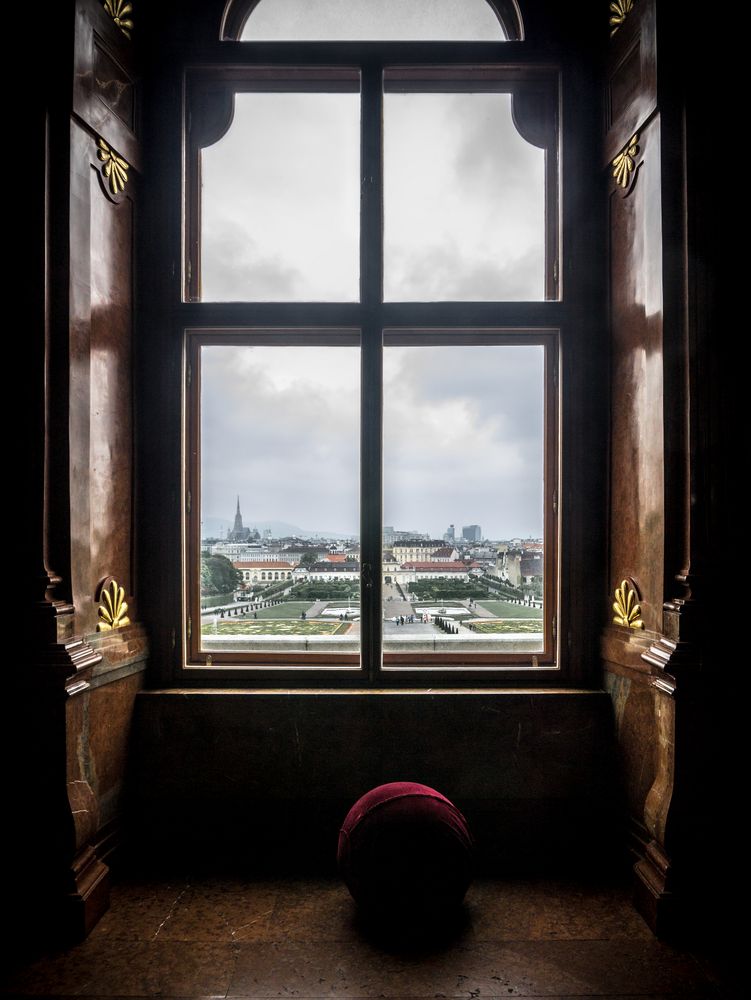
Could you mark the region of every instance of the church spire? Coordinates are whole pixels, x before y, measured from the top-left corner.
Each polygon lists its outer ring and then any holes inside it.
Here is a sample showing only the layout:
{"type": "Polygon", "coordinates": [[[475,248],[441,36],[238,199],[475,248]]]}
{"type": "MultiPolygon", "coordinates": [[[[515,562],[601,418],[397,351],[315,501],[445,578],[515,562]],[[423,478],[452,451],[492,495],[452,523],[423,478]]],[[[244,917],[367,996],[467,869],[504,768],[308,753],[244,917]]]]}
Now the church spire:
{"type": "Polygon", "coordinates": [[[243,523],[240,508],[239,494],[237,500],[236,512],[235,516],[233,532],[235,535],[235,537],[239,537],[237,534],[238,532],[243,533],[243,523]]]}

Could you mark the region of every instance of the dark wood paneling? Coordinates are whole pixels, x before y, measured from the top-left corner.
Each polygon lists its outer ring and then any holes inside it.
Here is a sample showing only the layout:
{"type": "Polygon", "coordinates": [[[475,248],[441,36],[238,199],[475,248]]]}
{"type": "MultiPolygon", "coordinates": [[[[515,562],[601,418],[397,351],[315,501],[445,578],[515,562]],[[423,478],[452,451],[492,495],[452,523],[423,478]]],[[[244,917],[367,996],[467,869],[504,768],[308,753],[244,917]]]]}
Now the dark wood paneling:
{"type": "Polygon", "coordinates": [[[610,193],[611,331],[612,337],[611,411],[611,482],[610,591],[624,578],[633,578],[640,594],[643,620],[647,629],[662,631],[664,520],[663,356],[662,351],[663,321],[660,141],[660,118],[656,118],[640,133],[636,175],[628,194],[615,184],[610,193]]]}
{"type": "Polygon", "coordinates": [[[629,816],[638,818],[643,816],[645,801],[656,776],[656,757],[655,750],[656,734],[654,718],[655,710],[655,700],[649,677],[612,664],[605,663],[605,687],[612,699],[614,707],[617,763],[629,816]]]}
{"type": "Polygon", "coordinates": [[[70,493],[70,585],[76,613],[76,631],[84,634],[95,631],[97,618],[94,602],[96,583],[91,568],[90,535],[90,440],[91,344],[91,162],[93,137],[73,121],[71,125],[69,291],[69,372],[70,394],[68,418],[70,461],[69,473],[70,493]]]}
{"type": "MultiPolygon", "coordinates": [[[[115,204],[102,194],[99,176],[90,168],[91,309],[90,318],[90,421],[89,468],[91,585],[111,575],[131,594],[133,454],[132,373],[132,327],[133,203],[127,196],[115,204]]],[[[129,600],[129,615],[133,621],[135,612],[132,596],[129,600]]]]}
{"type": "Polygon", "coordinates": [[[138,136],[138,111],[137,73],[133,44],[116,25],[99,0],[77,0],[75,28],[75,60],[73,80],[73,112],[91,131],[104,138],[108,144],[136,168],[140,168],[141,151],[138,136]]]}
{"type": "MultiPolygon", "coordinates": [[[[71,583],[76,615],[76,628],[84,634],[94,632],[97,626],[98,585],[105,577],[115,577],[130,596],[133,540],[132,507],[133,477],[132,350],[133,219],[132,171],[125,192],[114,198],[102,173],[96,138],[74,121],[71,126],[70,291],[70,398],[69,415],[71,464],[70,469],[71,583]]],[[[129,595],[131,621],[135,610],[129,595]]]]}
{"type": "Polygon", "coordinates": [[[99,39],[95,39],[93,81],[96,95],[132,132],[135,127],[135,88],[133,82],[123,68],[109,52],[99,39]]]}
{"type": "Polygon", "coordinates": [[[116,576],[129,589],[132,557],[133,430],[131,353],[132,347],[133,199],[139,157],[133,47],[97,0],[80,0],[51,6],[43,13],[49,38],[46,69],[52,84],[34,97],[34,162],[44,169],[33,189],[41,211],[32,213],[35,269],[33,298],[40,323],[33,331],[34,395],[38,397],[28,458],[35,475],[33,504],[28,505],[28,545],[33,565],[26,594],[30,641],[25,663],[13,683],[13,714],[20,726],[15,744],[23,758],[24,792],[14,804],[22,818],[12,858],[21,875],[10,888],[14,913],[33,915],[24,925],[72,938],[85,936],[108,904],[108,870],[94,850],[103,816],[116,817],[132,701],[147,654],[144,634],[134,625],[112,642],[97,634],[97,585],[103,576],[116,576]],[[102,174],[101,141],[128,161],[126,192],[115,192],[102,174]]]}
{"type": "Polygon", "coordinates": [[[88,763],[91,787],[97,799],[99,810],[98,829],[121,817],[123,787],[127,765],[133,707],[136,696],[143,686],[143,674],[139,672],[94,689],[89,696],[88,717],[88,763]]]}
{"type": "Polygon", "coordinates": [[[609,163],[657,108],[657,59],[655,0],[638,0],[626,20],[611,38],[605,84],[605,127],[604,160],[609,163]]]}

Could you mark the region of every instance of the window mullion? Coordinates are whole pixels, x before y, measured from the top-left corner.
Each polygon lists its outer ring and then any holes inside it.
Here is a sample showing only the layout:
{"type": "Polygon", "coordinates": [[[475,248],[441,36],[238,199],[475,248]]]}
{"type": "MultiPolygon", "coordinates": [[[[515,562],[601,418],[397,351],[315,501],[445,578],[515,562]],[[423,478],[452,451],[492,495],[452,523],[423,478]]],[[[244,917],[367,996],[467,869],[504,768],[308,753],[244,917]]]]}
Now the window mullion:
{"type": "Polygon", "coordinates": [[[360,252],[361,262],[361,301],[365,311],[369,315],[379,311],[382,299],[383,247],[383,182],[382,149],[383,98],[382,69],[379,64],[363,66],[361,82],[361,240],[360,252]]]}
{"type": "Polygon", "coordinates": [[[381,665],[382,481],[382,297],[383,247],[382,228],[383,206],[382,135],[382,68],[377,62],[363,67],[361,84],[362,100],[361,123],[361,298],[363,313],[362,332],[361,493],[361,639],[363,667],[371,683],[377,683],[381,665]]]}

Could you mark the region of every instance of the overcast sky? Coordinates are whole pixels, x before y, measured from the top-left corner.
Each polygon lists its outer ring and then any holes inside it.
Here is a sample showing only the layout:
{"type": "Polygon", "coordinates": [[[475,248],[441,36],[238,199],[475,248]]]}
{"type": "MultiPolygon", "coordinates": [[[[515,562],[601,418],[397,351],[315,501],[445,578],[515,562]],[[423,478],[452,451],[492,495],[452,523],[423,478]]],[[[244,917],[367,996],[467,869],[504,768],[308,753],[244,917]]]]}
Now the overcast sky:
{"type": "Polygon", "coordinates": [[[384,110],[385,227],[385,299],[390,300],[536,300],[544,297],[544,152],[522,140],[511,120],[511,100],[508,94],[481,93],[439,94],[386,94],[384,110]]]}
{"type": "MultiPolygon", "coordinates": [[[[536,300],[544,297],[544,152],[521,139],[513,125],[509,94],[398,94],[385,94],[384,167],[385,300],[536,300]]],[[[359,294],[359,94],[303,94],[253,93],[236,95],[235,119],[226,136],[203,151],[202,248],[202,297],[208,301],[357,301],[359,294]]]]}
{"type": "Polygon", "coordinates": [[[336,531],[359,535],[359,347],[243,347],[217,346],[202,349],[202,521],[223,517],[230,525],[234,517],[236,494],[240,494],[245,526],[252,526],[255,521],[285,521],[312,532],[336,531]]]}
{"type": "Polygon", "coordinates": [[[496,41],[506,39],[500,23],[485,0],[261,0],[247,21],[241,38],[248,41],[295,40],[483,40],[496,41]]]}
{"type": "MultiPolygon", "coordinates": [[[[386,94],[384,100],[384,181],[385,299],[390,300],[531,300],[544,298],[544,152],[523,141],[512,124],[510,97],[504,94],[386,94]]],[[[357,301],[359,294],[360,94],[236,94],[234,119],[227,135],[202,152],[202,295],[206,301],[357,301]]],[[[542,348],[393,348],[385,351],[385,524],[442,535],[448,524],[480,523],[487,537],[542,534],[542,348]]],[[[236,494],[240,492],[245,522],[285,520],[309,531],[359,533],[359,355],[356,348],[221,348],[203,350],[203,518],[232,520],[236,494]]],[[[501,27],[485,0],[262,0],[246,24],[244,38],[367,38],[499,39],[501,27]]]]}
{"type": "MultiPolygon", "coordinates": [[[[449,524],[480,523],[487,538],[542,535],[543,487],[543,349],[538,346],[411,347],[387,346],[384,353],[384,522],[401,530],[419,530],[440,538],[449,524]]],[[[222,347],[203,348],[202,407],[202,519],[233,519],[236,493],[241,495],[244,522],[284,520],[308,531],[359,533],[359,354],[355,347],[222,347]]]]}
{"type": "Polygon", "coordinates": [[[486,538],[542,535],[543,351],[541,347],[478,346],[386,347],[384,356],[384,522],[397,528],[429,531],[433,537],[442,537],[448,525],[480,524],[486,538]]]}

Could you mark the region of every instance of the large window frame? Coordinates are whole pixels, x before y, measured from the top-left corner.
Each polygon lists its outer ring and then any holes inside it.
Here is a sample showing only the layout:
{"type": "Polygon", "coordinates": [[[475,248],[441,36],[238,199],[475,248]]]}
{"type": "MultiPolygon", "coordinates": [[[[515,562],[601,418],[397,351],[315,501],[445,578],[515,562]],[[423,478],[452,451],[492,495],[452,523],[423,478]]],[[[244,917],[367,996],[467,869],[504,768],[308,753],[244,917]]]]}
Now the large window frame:
{"type": "MultiPolygon", "coordinates": [[[[375,681],[417,673],[421,679],[431,670],[439,675],[483,678],[489,673],[555,668],[557,656],[556,611],[543,619],[543,649],[529,653],[477,652],[465,646],[449,652],[382,651],[381,553],[375,565],[362,560],[361,585],[361,635],[369,637],[377,631],[381,643],[362,644],[361,654],[307,651],[269,652],[217,652],[202,647],[200,628],[192,625],[201,622],[200,595],[201,514],[193,498],[200,497],[202,399],[201,352],[205,346],[327,346],[359,344],[363,358],[365,354],[358,330],[207,329],[199,328],[185,331],[186,363],[185,421],[186,483],[189,499],[185,533],[186,605],[188,615],[187,664],[190,669],[247,669],[257,673],[304,669],[359,677],[363,672],[375,681]],[[378,658],[369,664],[368,655],[378,658]]],[[[383,330],[380,340],[380,351],[389,346],[540,346],[544,353],[543,394],[543,479],[554,486],[545,504],[544,607],[557,608],[558,579],[558,376],[560,343],[559,330],[536,329],[507,331],[489,328],[478,330],[409,330],[401,328],[383,330]]],[[[373,503],[363,487],[362,552],[373,550],[374,539],[382,539],[381,503],[373,503]]],[[[362,362],[361,369],[361,396],[366,397],[366,383],[380,381],[362,362]]],[[[361,461],[362,472],[374,458],[371,450],[361,461]]],[[[362,418],[362,448],[370,429],[362,418]]],[[[373,423],[381,429],[381,413],[373,423]]]]}
{"type": "MultiPolygon", "coordinates": [[[[596,219],[586,212],[597,164],[589,168],[587,151],[596,148],[596,116],[578,100],[589,79],[577,60],[546,40],[544,44],[518,41],[491,43],[259,43],[205,40],[196,28],[195,40],[166,63],[158,84],[163,95],[150,123],[161,154],[154,160],[157,182],[150,191],[152,216],[162,220],[162,231],[143,250],[141,276],[141,327],[149,338],[142,352],[141,426],[159,424],[160,438],[142,437],[141,462],[155,460],[140,495],[150,527],[141,532],[144,598],[154,602],[156,673],[163,681],[188,686],[403,687],[496,687],[585,683],[597,637],[589,626],[591,599],[587,592],[598,582],[602,484],[595,473],[604,466],[604,448],[593,419],[603,411],[602,360],[591,351],[599,331],[592,291],[602,287],[599,276],[578,263],[596,242],[596,219]],[[554,331],[557,338],[556,390],[558,486],[555,499],[556,556],[554,580],[558,595],[554,662],[528,667],[409,668],[380,673],[381,628],[364,629],[363,654],[367,670],[338,672],[312,666],[301,670],[292,663],[254,667],[207,665],[190,657],[190,611],[187,590],[163,565],[182,566],[182,580],[188,575],[189,476],[185,474],[189,457],[185,433],[189,393],[186,330],[361,330],[364,368],[380,367],[384,330],[554,331]],[[380,299],[382,179],[380,153],[384,68],[465,72],[468,66],[488,67],[517,80],[546,78],[557,82],[559,139],[554,171],[560,200],[546,209],[555,222],[553,239],[557,247],[556,297],[534,302],[383,303],[380,299]],[[319,71],[360,69],[363,159],[376,165],[362,191],[362,225],[377,237],[361,243],[361,303],[232,303],[190,301],[190,184],[192,89],[196,79],[214,84],[215,111],[246,69],[266,66],[277,72],[301,68],[319,71]],[[155,273],[167,253],[174,262],[171,281],[156,280],[155,273]],[[147,362],[156,350],[162,360],[157,370],[147,362]],[[176,144],[185,150],[180,161],[173,156],[176,144]]],[[[380,566],[381,466],[364,461],[362,482],[363,510],[363,565],[380,566]]],[[[363,381],[363,454],[380,454],[381,384],[363,381]]],[[[367,588],[371,622],[380,623],[380,588],[367,588]]]]}

